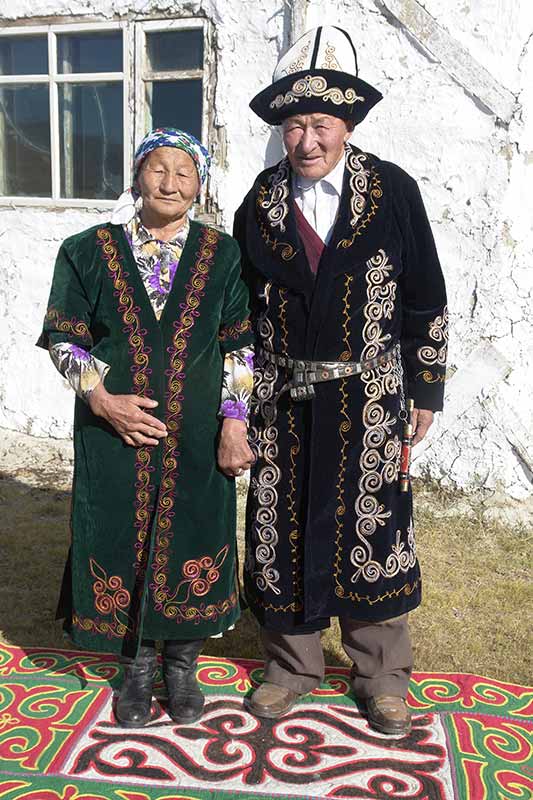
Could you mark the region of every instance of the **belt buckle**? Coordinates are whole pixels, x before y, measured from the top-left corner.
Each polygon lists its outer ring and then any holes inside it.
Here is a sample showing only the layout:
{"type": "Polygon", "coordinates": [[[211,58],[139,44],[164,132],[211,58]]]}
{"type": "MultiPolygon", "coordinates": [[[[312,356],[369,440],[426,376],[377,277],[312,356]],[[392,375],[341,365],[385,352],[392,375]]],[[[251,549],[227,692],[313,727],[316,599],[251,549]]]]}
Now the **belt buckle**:
{"type": "Polygon", "coordinates": [[[309,381],[309,374],[304,361],[300,361],[294,360],[293,369],[291,380],[292,385],[290,389],[291,399],[299,401],[308,400],[315,397],[315,391],[313,385],[309,381]]]}

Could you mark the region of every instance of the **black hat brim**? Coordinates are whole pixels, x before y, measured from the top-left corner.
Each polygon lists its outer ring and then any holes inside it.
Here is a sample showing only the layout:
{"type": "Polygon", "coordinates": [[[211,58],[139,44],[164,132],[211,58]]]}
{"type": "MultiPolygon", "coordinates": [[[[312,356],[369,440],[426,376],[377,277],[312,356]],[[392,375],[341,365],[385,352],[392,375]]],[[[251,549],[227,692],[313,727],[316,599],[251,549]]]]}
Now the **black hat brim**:
{"type": "Polygon", "coordinates": [[[284,119],[298,114],[323,113],[359,124],[369,112],[383,97],[379,91],[358,77],[336,70],[318,69],[311,69],[293,73],[277,81],[257,94],[250,103],[250,108],[262,119],[270,125],[280,125],[284,119]],[[346,102],[346,97],[352,98],[354,91],[357,99],[353,102],[346,102]],[[313,81],[316,77],[323,80],[313,81]]]}

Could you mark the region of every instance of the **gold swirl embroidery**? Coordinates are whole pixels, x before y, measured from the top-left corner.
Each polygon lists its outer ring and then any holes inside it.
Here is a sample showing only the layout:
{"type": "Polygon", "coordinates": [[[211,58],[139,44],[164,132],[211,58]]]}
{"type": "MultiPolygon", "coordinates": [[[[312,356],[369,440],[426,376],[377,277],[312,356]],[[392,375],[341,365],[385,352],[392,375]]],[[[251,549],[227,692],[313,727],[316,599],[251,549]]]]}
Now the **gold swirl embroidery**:
{"type": "Polygon", "coordinates": [[[352,356],[352,351],[349,340],[350,333],[349,326],[351,320],[349,299],[351,295],[351,284],[353,281],[353,275],[347,275],[345,282],[345,294],[343,300],[343,322],[342,326],[344,333],[343,341],[345,345],[345,350],[341,353],[339,361],[349,361],[352,356]]]}
{"type": "MultiPolygon", "coordinates": [[[[289,490],[286,496],[290,521],[294,527],[289,533],[289,542],[291,550],[291,556],[293,580],[293,595],[294,599],[290,606],[295,612],[303,607],[301,580],[300,547],[300,532],[299,521],[295,499],[296,495],[296,460],[300,450],[300,441],[296,432],[294,412],[291,406],[288,410],[288,419],[289,435],[294,439],[289,451],[290,459],[290,470],[288,478],[289,490]]],[[[283,352],[287,353],[289,348],[288,343],[288,332],[286,315],[287,297],[287,292],[286,288],[280,288],[279,293],[281,302],[279,308],[279,317],[283,352]]]]}
{"type": "Polygon", "coordinates": [[[287,294],[287,290],[284,288],[278,288],[279,298],[280,298],[279,311],[279,317],[281,332],[281,340],[284,354],[288,352],[288,331],[286,318],[287,294]]]}
{"type": "Polygon", "coordinates": [[[226,341],[227,339],[231,339],[235,340],[239,338],[239,336],[252,330],[252,325],[249,317],[248,319],[236,322],[232,325],[220,329],[218,337],[219,342],[226,341]]]}
{"type": "Polygon", "coordinates": [[[336,247],[346,249],[352,246],[357,236],[361,235],[364,230],[375,215],[379,206],[378,201],[382,196],[381,182],[378,174],[372,167],[369,171],[366,166],[367,156],[363,153],[355,153],[348,145],[346,151],[347,155],[346,160],[347,169],[351,173],[349,182],[351,193],[350,201],[351,213],[350,225],[354,230],[352,236],[341,240],[336,247]],[[370,202],[370,207],[365,215],[363,216],[367,203],[367,196],[370,202]]]}
{"type": "Polygon", "coordinates": [[[72,613],[72,625],[75,627],[80,629],[85,632],[100,634],[106,636],[113,636],[117,638],[123,638],[128,633],[128,629],[123,626],[117,627],[114,621],[110,622],[102,621],[85,617],[80,617],[77,613],[72,613]]]}
{"type": "Polygon", "coordinates": [[[188,338],[199,314],[199,309],[220,236],[214,228],[205,227],[202,232],[197,258],[191,269],[191,277],[186,287],[186,297],[178,320],[174,323],[175,331],[173,338],[168,384],[166,425],[168,433],[165,441],[162,465],[161,487],[158,503],[156,523],[156,537],[154,553],[154,599],[156,611],[160,611],[168,619],[174,619],[178,622],[187,621],[214,620],[220,615],[225,614],[237,605],[237,595],[233,592],[229,598],[207,606],[186,605],[186,600],[176,598],[183,581],[173,593],[167,583],[168,577],[169,548],[173,534],[171,530],[179,455],[178,446],[181,434],[182,416],[182,406],[188,338]]]}
{"type": "MultiPolygon", "coordinates": [[[[428,337],[441,346],[438,348],[428,345],[421,347],[417,350],[417,358],[424,364],[430,366],[434,365],[445,366],[446,362],[448,339],[448,322],[449,320],[447,307],[445,306],[442,313],[429,323],[428,332],[428,337]]],[[[423,375],[425,381],[427,374],[432,375],[426,371],[423,375]]],[[[435,381],[426,381],[430,383],[435,381]]]]}
{"type": "Polygon", "coordinates": [[[436,383],[445,383],[446,377],[445,375],[433,375],[433,373],[428,370],[424,370],[417,373],[416,377],[421,377],[425,382],[429,384],[436,383]]]}
{"type": "Polygon", "coordinates": [[[351,599],[357,602],[365,602],[371,606],[388,599],[398,597],[402,595],[409,596],[416,590],[420,582],[417,578],[412,584],[406,583],[397,589],[388,591],[378,596],[362,595],[356,592],[346,593],[342,586],[338,586],[336,589],[336,595],[341,598],[349,597],[351,599]]]}
{"type": "Polygon", "coordinates": [[[278,109],[290,104],[299,102],[302,97],[321,97],[324,102],[331,102],[336,105],[347,104],[352,104],[356,102],[364,102],[365,98],[363,96],[359,96],[353,88],[349,88],[344,91],[338,87],[334,87],[328,88],[327,80],[322,76],[316,76],[308,75],[295,81],[291,89],[284,94],[279,94],[270,104],[270,109],[278,109]]]}
{"type": "Polygon", "coordinates": [[[103,620],[98,616],[94,619],[81,617],[74,613],[72,617],[72,624],[84,631],[123,639],[131,630],[127,613],[131,600],[130,593],[124,588],[122,577],[115,575],[109,576],[103,567],[98,564],[95,559],[89,558],[89,564],[90,572],[93,577],[94,606],[99,615],[108,616],[112,615],[112,620],[108,621],[103,620]]]}
{"type": "Polygon", "coordinates": [[[324,63],[322,64],[322,68],[326,69],[337,70],[342,70],[334,54],[335,50],[335,46],[328,42],[325,51],[324,63]]]}
{"type": "Polygon", "coordinates": [[[207,594],[218,580],[220,576],[220,569],[226,559],[230,547],[227,543],[217,554],[213,560],[212,556],[206,555],[199,559],[191,559],[185,562],[182,567],[182,572],[183,578],[177,586],[173,594],[171,599],[180,606],[188,602],[191,594],[197,597],[201,597],[207,594]],[[178,598],[180,591],[185,592],[182,597],[178,598]]]}
{"type": "MultiPolygon", "coordinates": [[[[136,395],[150,397],[153,393],[149,386],[149,355],[144,346],[143,333],[132,292],[126,280],[120,261],[118,249],[109,230],[103,227],[96,232],[118,300],[118,310],[121,314],[128,336],[128,342],[133,355],[133,390],[136,395]]],[[[152,514],[150,476],[151,470],[151,447],[144,446],[136,449],[136,476],[135,527],[137,531],[137,538],[135,544],[136,555],[135,568],[139,575],[144,576],[148,557],[147,541],[149,524],[152,514]]]]}
{"type": "Polygon", "coordinates": [[[280,246],[282,249],[280,254],[283,261],[290,261],[296,254],[296,252],[290,243],[281,241],[275,238],[271,238],[265,224],[260,222],[259,225],[259,230],[266,245],[271,247],[272,251],[275,252],[280,246]]]}
{"type": "Polygon", "coordinates": [[[60,312],[51,307],[45,315],[45,322],[52,323],[53,327],[59,332],[66,333],[79,337],[92,344],[93,338],[86,323],[78,320],[74,317],[69,319],[61,315],[60,312]]]}
{"type": "Polygon", "coordinates": [[[348,440],[345,435],[351,430],[352,425],[351,420],[348,414],[348,395],[346,391],[347,379],[342,379],[339,383],[339,390],[341,403],[341,407],[340,411],[342,419],[338,432],[341,442],[339,470],[336,486],[338,492],[337,499],[337,506],[335,511],[336,537],[335,541],[336,551],[334,562],[334,578],[336,585],[336,595],[341,596],[338,591],[342,589],[339,579],[341,568],[342,540],[344,526],[344,522],[343,518],[346,511],[346,506],[344,500],[345,490],[344,486],[345,480],[346,464],[347,458],[346,451],[348,444],[348,440]]]}
{"type": "MultiPolygon", "coordinates": [[[[346,511],[344,499],[345,490],[344,486],[347,456],[346,451],[349,442],[345,436],[351,429],[352,425],[348,412],[348,395],[346,391],[347,379],[342,379],[339,383],[339,390],[341,405],[340,413],[342,418],[338,431],[341,442],[339,472],[336,486],[338,493],[337,498],[338,504],[335,512],[336,534],[335,544],[336,552],[334,563],[334,575],[338,593],[339,582],[338,578],[341,568],[342,539],[344,524],[343,518],[346,511]]],[[[353,275],[347,275],[345,281],[345,293],[343,299],[343,325],[344,335],[343,340],[345,348],[340,358],[341,361],[349,361],[353,355],[349,340],[350,332],[349,327],[351,320],[350,308],[351,284],[353,280],[353,275]]]]}
{"type": "Polygon", "coordinates": [[[130,593],[124,588],[121,576],[113,576],[109,577],[104,569],[92,557],[89,562],[90,564],[90,571],[94,579],[93,586],[93,592],[95,596],[94,602],[96,610],[101,614],[108,614],[126,610],[131,602],[130,593]]]}
{"type": "Polygon", "coordinates": [[[283,72],[287,75],[294,73],[303,69],[307,55],[309,51],[310,45],[309,41],[302,49],[298,58],[289,65],[283,72]]]}

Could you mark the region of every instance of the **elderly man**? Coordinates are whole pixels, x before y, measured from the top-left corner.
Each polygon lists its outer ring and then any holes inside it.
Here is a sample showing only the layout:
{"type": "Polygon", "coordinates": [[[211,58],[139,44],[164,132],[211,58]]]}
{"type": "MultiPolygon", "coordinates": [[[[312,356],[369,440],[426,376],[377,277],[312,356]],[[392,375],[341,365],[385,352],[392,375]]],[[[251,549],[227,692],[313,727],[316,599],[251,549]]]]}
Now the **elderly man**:
{"type": "Polygon", "coordinates": [[[253,99],[250,107],[269,124],[281,125],[287,158],[259,175],[236,215],[235,235],[241,245],[258,341],[249,439],[256,454],[247,509],[246,596],[261,626],[266,656],[265,680],[248,702],[255,715],[275,718],[287,712],[299,696],[314,689],[325,675],[319,632],[329,626],[331,616],[339,617],[343,648],[353,663],[352,681],[355,694],[366,700],[370,725],[387,734],[402,735],[410,731],[410,716],[405,700],[413,662],[406,614],[420,604],[421,586],[414,538],[411,495],[401,451],[410,409],[415,444],[423,438],[433,419],[433,412],[442,409],[447,320],[445,287],[430,228],[417,185],[402,169],[348,143],[354,128],[382,96],[357,76],[356,54],[349,35],[336,27],[323,27],[306,33],[278,63],[272,84],[253,99]]]}

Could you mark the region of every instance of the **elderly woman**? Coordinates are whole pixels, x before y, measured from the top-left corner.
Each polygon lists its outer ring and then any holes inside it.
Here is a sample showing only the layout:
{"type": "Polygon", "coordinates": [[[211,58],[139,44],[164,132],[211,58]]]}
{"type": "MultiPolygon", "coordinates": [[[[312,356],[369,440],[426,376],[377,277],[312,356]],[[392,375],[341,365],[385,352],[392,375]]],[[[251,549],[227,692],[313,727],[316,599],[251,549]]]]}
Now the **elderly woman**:
{"type": "Polygon", "coordinates": [[[239,248],[231,237],[188,218],[190,210],[207,176],[210,160],[204,147],[187,132],[165,128],[148,133],[135,154],[132,189],[120,199],[110,223],[96,226],[66,240],[59,251],[40,346],[49,349],[54,364],[76,391],[74,430],[75,463],[72,512],[72,540],[57,615],[65,618],[65,632],[78,646],[126,656],[125,676],[115,709],[118,722],[126,727],[143,726],[150,718],[153,682],[156,670],[156,640],[163,641],[163,672],[169,698],[169,715],[178,723],[192,722],[201,715],[204,700],[195,678],[195,663],[206,637],[216,636],[233,626],[240,613],[235,562],[235,480],[254,459],[245,439],[252,377],[252,343],[245,287],[240,277],[239,248]]]}

